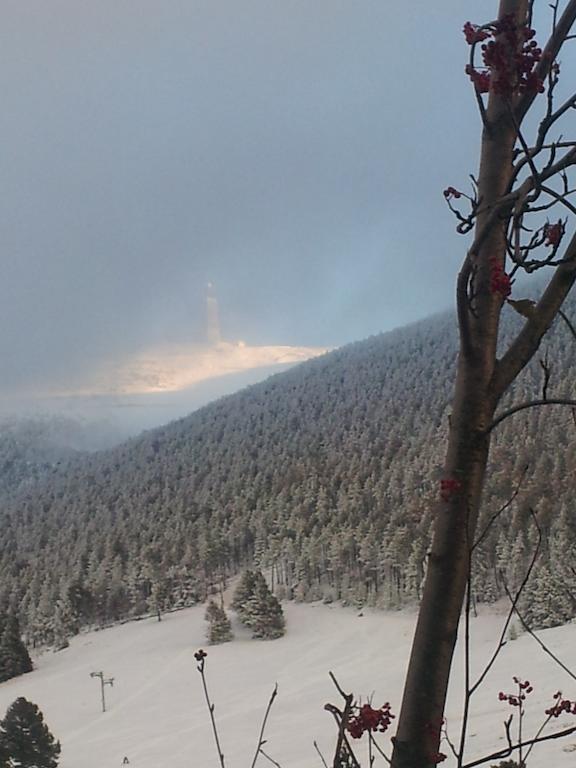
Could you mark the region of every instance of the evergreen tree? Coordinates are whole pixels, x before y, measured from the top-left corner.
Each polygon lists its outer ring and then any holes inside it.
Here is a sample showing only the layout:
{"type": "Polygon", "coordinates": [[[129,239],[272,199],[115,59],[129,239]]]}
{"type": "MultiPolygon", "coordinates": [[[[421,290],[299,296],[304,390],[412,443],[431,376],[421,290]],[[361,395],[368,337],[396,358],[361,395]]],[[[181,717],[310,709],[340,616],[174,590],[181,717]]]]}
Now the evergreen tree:
{"type": "Polygon", "coordinates": [[[7,765],[11,768],[56,768],[61,749],[59,742],[55,741],[53,736],[44,722],[42,713],[36,705],[21,696],[13,702],[0,724],[0,757],[7,758],[7,765]]]}
{"type": "Polygon", "coordinates": [[[207,634],[208,640],[210,644],[218,644],[230,641],[233,637],[230,621],[227,616],[223,608],[218,605],[215,601],[210,600],[206,609],[205,618],[209,625],[207,634]]]}
{"type": "Polygon", "coordinates": [[[2,682],[25,673],[31,671],[33,667],[30,657],[21,637],[18,619],[13,613],[0,618],[0,682],[2,682]]]}
{"type": "Polygon", "coordinates": [[[275,639],[285,635],[285,621],[281,605],[275,596],[271,594],[263,575],[259,570],[252,573],[253,579],[252,591],[248,598],[241,606],[241,610],[238,612],[242,622],[252,630],[254,638],[275,639]]]}
{"type": "Polygon", "coordinates": [[[531,629],[539,629],[559,626],[567,622],[574,616],[575,606],[571,596],[566,590],[562,583],[555,579],[547,565],[542,565],[531,578],[521,598],[521,605],[524,619],[531,629]]]}
{"type": "Polygon", "coordinates": [[[243,573],[234,593],[233,599],[231,603],[231,607],[238,615],[240,620],[244,622],[247,603],[254,593],[256,575],[253,570],[248,569],[243,573]]]}

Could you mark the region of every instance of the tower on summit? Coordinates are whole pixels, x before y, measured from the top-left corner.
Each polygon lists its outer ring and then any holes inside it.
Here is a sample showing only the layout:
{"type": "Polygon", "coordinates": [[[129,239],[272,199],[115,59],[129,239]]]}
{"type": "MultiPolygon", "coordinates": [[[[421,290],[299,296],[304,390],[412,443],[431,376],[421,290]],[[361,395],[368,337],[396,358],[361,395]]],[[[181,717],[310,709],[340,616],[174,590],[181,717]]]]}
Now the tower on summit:
{"type": "Polygon", "coordinates": [[[216,345],[220,343],[221,339],[218,304],[216,297],[214,293],[214,288],[212,283],[208,283],[207,287],[206,302],[206,318],[207,324],[206,328],[207,336],[207,342],[211,345],[216,345]]]}

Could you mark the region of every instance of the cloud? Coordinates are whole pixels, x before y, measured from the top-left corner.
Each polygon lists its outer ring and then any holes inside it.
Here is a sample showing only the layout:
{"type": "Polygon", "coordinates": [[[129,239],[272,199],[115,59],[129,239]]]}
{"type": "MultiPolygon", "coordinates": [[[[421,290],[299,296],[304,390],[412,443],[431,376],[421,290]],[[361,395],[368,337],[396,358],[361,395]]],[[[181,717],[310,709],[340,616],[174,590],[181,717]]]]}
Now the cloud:
{"type": "Polygon", "coordinates": [[[453,274],[461,252],[440,194],[447,183],[459,184],[476,164],[477,121],[462,69],[466,52],[459,29],[476,4],[452,0],[431,11],[428,3],[401,5],[365,0],[361,3],[327,0],[273,3],[263,0],[103,0],[10,1],[3,12],[0,46],[2,204],[0,218],[3,275],[0,284],[0,356],[4,365],[0,390],[19,389],[95,370],[108,358],[122,359],[155,344],[199,342],[204,330],[204,290],[209,279],[217,285],[225,336],[258,345],[332,346],[414,319],[451,301],[453,274]]]}

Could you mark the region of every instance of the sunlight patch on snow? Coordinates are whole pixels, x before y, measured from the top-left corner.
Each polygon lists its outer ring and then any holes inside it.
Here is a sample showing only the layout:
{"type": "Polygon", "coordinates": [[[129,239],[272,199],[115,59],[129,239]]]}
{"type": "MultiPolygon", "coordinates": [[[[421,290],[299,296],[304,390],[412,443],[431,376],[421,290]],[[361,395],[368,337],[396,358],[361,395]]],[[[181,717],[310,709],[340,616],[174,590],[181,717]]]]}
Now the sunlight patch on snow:
{"type": "Polygon", "coordinates": [[[258,368],[300,363],[325,353],[328,348],[281,346],[249,346],[241,342],[233,343],[223,341],[213,345],[168,345],[137,354],[124,361],[109,362],[91,376],[90,380],[54,389],[49,394],[54,397],[141,394],[182,391],[202,381],[258,368]]]}

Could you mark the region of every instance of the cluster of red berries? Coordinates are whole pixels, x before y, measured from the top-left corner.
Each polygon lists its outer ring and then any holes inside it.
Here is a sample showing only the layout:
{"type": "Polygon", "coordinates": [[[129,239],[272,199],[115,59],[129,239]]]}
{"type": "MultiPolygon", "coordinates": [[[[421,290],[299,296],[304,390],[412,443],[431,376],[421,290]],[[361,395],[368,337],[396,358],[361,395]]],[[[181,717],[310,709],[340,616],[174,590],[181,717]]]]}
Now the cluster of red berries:
{"type": "Polygon", "coordinates": [[[440,494],[442,501],[448,502],[460,491],[462,487],[462,483],[458,480],[454,478],[445,478],[440,480],[440,494]]]}
{"type": "Polygon", "coordinates": [[[545,714],[550,715],[556,718],[563,714],[563,713],[576,715],[576,701],[571,701],[566,699],[562,699],[562,692],[559,691],[554,694],[555,704],[549,709],[545,710],[545,714]]]}
{"type": "Polygon", "coordinates": [[[481,94],[490,92],[491,78],[490,73],[477,70],[468,64],[465,68],[465,71],[474,85],[477,92],[481,94]]]}
{"type": "Polygon", "coordinates": [[[481,42],[490,37],[490,32],[475,25],[468,21],[464,24],[463,31],[465,36],[466,42],[470,45],[481,42]]]}
{"type": "Polygon", "coordinates": [[[489,259],[490,265],[490,289],[491,293],[500,295],[504,298],[506,298],[510,295],[512,288],[512,281],[508,274],[506,273],[496,257],[492,257],[489,259]]]}
{"type": "Polygon", "coordinates": [[[347,729],[350,734],[353,738],[359,738],[367,731],[376,731],[385,732],[390,725],[392,720],[395,716],[390,712],[390,705],[387,701],[380,709],[373,709],[370,704],[365,704],[360,707],[357,715],[351,717],[348,722],[347,729]]]}
{"type": "Polygon", "coordinates": [[[558,245],[564,233],[565,229],[563,222],[560,220],[554,224],[547,223],[544,228],[545,245],[554,247],[558,245]]]}
{"type": "Polygon", "coordinates": [[[447,755],[441,752],[438,752],[430,756],[430,762],[436,765],[442,762],[447,759],[447,755]]]}
{"type": "Polygon", "coordinates": [[[519,26],[516,22],[513,14],[508,14],[498,21],[484,28],[479,27],[468,22],[464,26],[464,36],[470,45],[489,40],[481,45],[484,70],[478,70],[467,64],[466,72],[479,93],[487,93],[492,87],[495,92],[508,97],[518,93],[540,93],[544,91],[543,81],[537,74],[536,67],[542,56],[542,50],[534,39],[535,31],[525,26],[519,26]]]}
{"type": "Polygon", "coordinates": [[[453,198],[458,199],[462,197],[462,193],[453,187],[451,185],[443,191],[444,197],[448,200],[453,198]]]}
{"type": "Polygon", "coordinates": [[[518,686],[518,693],[514,694],[507,694],[500,691],[498,695],[499,700],[508,702],[512,707],[520,707],[522,703],[526,698],[526,696],[533,691],[533,687],[529,681],[522,681],[519,677],[514,677],[513,680],[518,686]]]}
{"type": "Polygon", "coordinates": [[[203,650],[201,649],[194,653],[194,658],[195,658],[197,662],[202,663],[207,656],[207,653],[203,650]]]}

